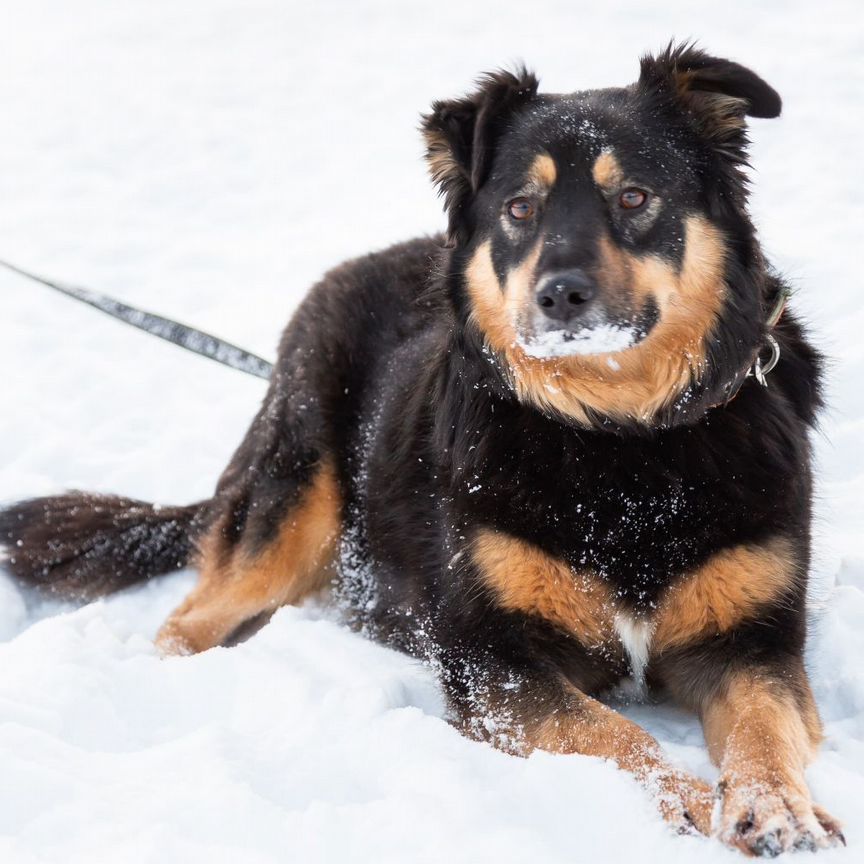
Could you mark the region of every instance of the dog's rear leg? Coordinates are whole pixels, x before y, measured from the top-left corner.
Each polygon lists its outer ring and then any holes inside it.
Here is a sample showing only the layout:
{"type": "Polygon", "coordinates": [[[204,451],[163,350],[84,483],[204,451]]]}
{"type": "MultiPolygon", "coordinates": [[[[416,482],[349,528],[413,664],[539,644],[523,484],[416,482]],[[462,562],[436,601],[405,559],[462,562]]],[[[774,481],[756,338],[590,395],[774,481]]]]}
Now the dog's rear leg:
{"type": "Polygon", "coordinates": [[[341,525],[341,498],[335,469],[331,462],[322,459],[313,469],[303,486],[278,505],[278,518],[273,515],[274,505],[258,504],[267,511],[266,532],[262,534],[262,512],[256,512],[257,521],[248,515],[238,538],[232,537],[232,508],[213,524],[200,542],[198,560],[201,574],[198,585],[166,622],[157,636],[157,646],[163,654],[183,654],[196,653],[221,644],[245,622],[287,603],[297,603],[321,588],[332,576],[334,555],[341,525]]]}

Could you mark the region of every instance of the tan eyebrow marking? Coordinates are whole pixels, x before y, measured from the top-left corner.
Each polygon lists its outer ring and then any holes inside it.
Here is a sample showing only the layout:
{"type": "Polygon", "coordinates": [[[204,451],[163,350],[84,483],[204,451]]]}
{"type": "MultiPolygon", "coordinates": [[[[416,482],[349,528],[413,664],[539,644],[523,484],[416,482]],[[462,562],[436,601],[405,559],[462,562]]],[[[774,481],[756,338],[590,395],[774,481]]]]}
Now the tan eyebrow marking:
{"type": "Polygon", "coordinates": [[[554,185],[557,179],[557,168],[555,162],[549,154],[545,153],[541,153],[534,159],[528,173],[529,181],[533,182],[542,187],[549,189],[554,185]]]}
{"type": "Polygon", "coordinates": [[[592,174],[597,185],[603,188],[611,188],[622,185],[624,181],[624,172],[617,158],[611,150],[603,150],[596,160],[592,169],[592,174]]]}

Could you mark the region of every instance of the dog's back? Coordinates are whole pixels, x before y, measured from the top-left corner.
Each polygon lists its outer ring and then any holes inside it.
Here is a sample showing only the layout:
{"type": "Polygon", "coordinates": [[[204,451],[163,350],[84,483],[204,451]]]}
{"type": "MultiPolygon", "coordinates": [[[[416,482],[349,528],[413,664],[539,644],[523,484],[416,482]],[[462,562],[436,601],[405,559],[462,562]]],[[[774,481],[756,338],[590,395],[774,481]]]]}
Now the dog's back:
{"type": "Polygon", "coordinates": [[[433,277],[440,250],[440,236],[399,244],[345,263],[329,272],[308,294],[286,329],[269,393],[252,429],[225,471],[213,499],[184,506],[156,505],[128,498],[77,491],[19,502],[0,511],[0,543],[3,564],[16,578],[59,596],[88,600],[202,561],[197,548],[212,522],[230,512],[225,540],[245,531],[266,538],[280,518],[287,494],[277,479],[295,471],[297,488],[303,488],[303,467],[314,465],[323,451],[348,453],[348,442],[358,439],[358,428],[371,385],[387,367],[394,352],[420,332],[447,326],[449,313],[433,277]],[[261,474],[274,476],[275,494],[251,495],[243,486],[261,474]],[[289,415],[289,440],[281,441],[289,415]],[[285,457],[284,448],[297,448],[285,457]]]}

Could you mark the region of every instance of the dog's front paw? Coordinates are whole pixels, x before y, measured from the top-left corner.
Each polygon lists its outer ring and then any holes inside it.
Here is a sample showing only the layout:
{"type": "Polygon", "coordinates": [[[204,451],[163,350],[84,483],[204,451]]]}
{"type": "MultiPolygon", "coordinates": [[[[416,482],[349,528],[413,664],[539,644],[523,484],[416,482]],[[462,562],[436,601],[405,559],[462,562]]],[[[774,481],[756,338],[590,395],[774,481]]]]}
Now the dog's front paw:
{"type": "Polygon", "coordinates": [[[664,820],[680,833],[692,834],[697,832],[706,835],[710,835],[713,803],[713,790],[709,785],[700,779],[678,771],[673,771],[655,779],[649,786],[653,792],[664,820]]]}
{"type": "Polygon", "coordinates": [[[813,851],[846,843],[839,823],[821,808],[812,804],[807,794],[792,786],[754,782],[737,783],[724,778],[717,787],[718,805],[715,810],[713,832],[723,842],[752,856],[775,857],[784,851],[797,850],[813,851]]]}
{"type": "Polygon", "coordinates": [[[154,644],[158,654],[163,658],[177,656],[186,656],[198,653],[199,650],[184,631],[174,620],[170,619],[157,634],[154,644]]]}

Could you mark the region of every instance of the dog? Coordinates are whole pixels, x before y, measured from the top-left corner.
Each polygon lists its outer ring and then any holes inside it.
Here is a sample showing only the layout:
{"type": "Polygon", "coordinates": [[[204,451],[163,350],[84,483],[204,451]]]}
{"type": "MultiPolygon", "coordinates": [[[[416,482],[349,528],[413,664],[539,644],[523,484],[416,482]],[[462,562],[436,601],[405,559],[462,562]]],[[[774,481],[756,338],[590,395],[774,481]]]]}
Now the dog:
{"type": "Polygon", "coordinates": [[[751,855],[845,843],[839,823],[811,801],[803,770],[821,740],[820,722],[803,662],[812,494],[809,434],[821,405],[819,356],[792,312],[782,310],[787,288],[764,259],[747,210],[747,117],[775,118],[782,110],[779,95],[752,71],[687,43],[642,58],[639,79],[629,86],[556,95],[539,93],[537,78],[524,68],[486,74],[468,96],[435,103],[422,120],[428,165],[447,212],[447,234],[414,240],[338,266],[313,287],[287,326],[265,401],[209,500],[176,508],[78,492],[13,504],[0,517],[7,566],[17,577],[64,595],[93,597],[192,564],[201,580],[156,637],[163,654],[207,651],[282,604],[298,602],[327,586],[366,633],[432,663],[448,697],[451,719],[464,733],[520,755],[535,749],[606,757],[641,781],[675,829],[713,835],[751,855]],[[648,733],[596,699],[628,678],[644,692],[662,692],[698,714],[720,779],[715,788],[671,765],[648,733]]]}

